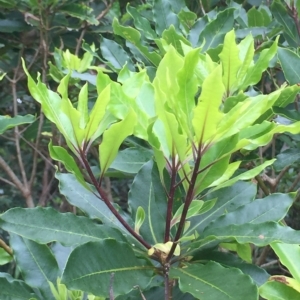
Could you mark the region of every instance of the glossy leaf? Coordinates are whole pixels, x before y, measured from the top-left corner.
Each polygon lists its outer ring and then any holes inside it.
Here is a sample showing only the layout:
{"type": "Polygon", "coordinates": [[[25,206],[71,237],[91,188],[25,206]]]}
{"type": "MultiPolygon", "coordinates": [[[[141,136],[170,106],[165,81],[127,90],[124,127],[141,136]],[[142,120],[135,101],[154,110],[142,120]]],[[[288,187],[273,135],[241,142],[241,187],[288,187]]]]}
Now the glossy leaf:
{"type": "Polygon", "coordinates": [[[233,224],[226,226],[215,228],[211,228],[208,226],[204,231],[201,236],[202,241],[198,241],[193,243],[193,247],[205,247],[209,246],[212,242],[219,241],[229,242],[234,240],[241,244],[246,243],[252,243],[258,246],[264,246],[273,242],[281,242],[293,244],[297,244],[300,243],[300,232],[292,229],[288,227],[284,227],[274,222],[267,222],[263,223],[255,224],[250,223],[237,225],[233,224]]]}
{"type": "Polygon", "coordinates": [[[274,221],[278,222],[284,218],[292,204],[295,196],[295,194],[275,194],[275,193],[262,199],[258,199],[245,205],[241,206],[234,211],[225,214],[217,219],[209,225],[209,228],[215,228],[220,227],[227,226],[231,224],[242,224],[251,223],[256,224],[270,221],[274,221]]]}
{"type": "Polygon", "coordinates": [[[109,297],[110,287],[113,291],[115,297],[119,295],[128,293],[137,285],[143,290],[148,284],[152,274],[152,267],[146,261],[135,258],[132,248],[127,244],[112,239],[108,239],[101,242],[93,242],[87,243],[76,248],[70,255],[62,277],[62,282],[70,289],[76,289],[86,291],[98,296],[109,297]],[[82,262],[80,268],[78,268],[78,262],[82,262]]]}
{"type": "Polygon", "coordinates": [[[0,116],[0,134],[2,134],[7,130],[23,124],[28,124],[34,122],[35,118],[33,115],[29,115],[23,116],[17,115],[16,117],[4,116],[0,116]]]}
{"type": "Polygon", "coordinates": [[[217,198],[215,205],[207,212],[199,216],[192,217],[190,220],[192,224],[186,233],[186,235],[192,235],[196,229],[198,233],[201,233],[206,226],[212,221],[216,219],[220,216],[227,212],[228,213],[235,210],[239,207],[248,203],[252,202],[256,195],[256,187],[253,183],[249,182],[236,182],[233,186],[221,189],[208,194],[209,199],[213,198],[217,198]]]}
{"type": "Polygon", "coordinates": [[[270,300],[280,300],[293,299],[297,299],[300,297],[300,293],[285,284],[278,281],[269,281],[259,288],[259,292],[261,296],[265,299],[270,300]]]}
{"type": "Polygon", "coordinates": [[[110,227],[116,227],[124,231],[124,233],[128,233],[125,229],[117,219],[108,208],[105,203],[101,200],[91,191],[78,184],[77,180],[73,174],[56,173],[56,177],[59,181],[59,186],[61,194],[65,196],[69,203],[77,207],[87,214],[91,219],[96,219],[100,220],[105,224],[110,227]]]}
{"type": "Polygon", "coordinates": [[[213,300],[218,299],[231,300],[235,299],[238,300],[242,299],[249,300],[254,300],[258,299],[258,291],[256,286],[253,282],[250,277],[242,273],[240,270],[236,269],[224,268],[219,264],[214,262],[210,262],[205,265],[194,264],[196,265],[190,264],[183,268],[171,268],[169,277],[178,279],[179,283],[179,287],[183,292],[190,293],[198,299],[213,300]]]}
{"type": "Polygon", "coordinates": [[[164,240],[164,230],[167,202],[165,192],[160,182],[160,178],[156,167],[152,161],[149,161],[140,169],[133,182],[130,190],[128,202],[132,210],[134,217],[137,213],[138,207],[142,207],[144,209],[146,216],[144,223],[140,230],[140,234],[149,242],[152,244],[156,244],[164,240]]]}
{"type": "Polygon", "coordinates": [[[141,168],[145,163],[151,159],[153,155],[151,151],[147,149],[139,148],[128,148],[126,149],[118,152],[116,158],[111,165],[110,168],[126,173],[132,174],[136,174],[141,168]]]}
{"type": "Polygon", "coordinates": [[[51,158],[57,161],[58,161],[62,162],[68,172],[73,173],[81,184],[87,188],[88,188],[88,186],[85,181],[81,171],[78,166],[73,157],[69,154],[65,148],[58,146],[53,146],[53,145],[51,140],[48,146],[48,147],[51,158]]]}
{"type": "Polygon", "coordinates": [[[300,57],[294,52],[288,49],[282,48],[278,48],[278,57],[279,59],[286,79],[290,85],[296,84],[300,83],[300,74],[299,70],[300,64],[300,57]]]}
{"type": "Polygon", "coordinates": [[[121,240],[125,239],[121,233],[114,229],[104,225],[98,225],[88,218],[76,216],[70,213],[62,214],[51,208],[43,208],[39,207],[32,209],[14,208],[7,211],[0,216],[0,227],[8,232],[13,233],[42,244],[46,244],[55,241],[59,241],[62,245],[69,246],[85,243],[89,241],[99,241],[111,237],[115,237],[121,240]]]}
{"type": "Polygon", "coordinates": [[[222,102],[222,98],[225,90],[222,81],[222,71],[221,67],[217,67],[205,80],[202,88],[202,92],[198,101],[198,104],[194,110],[194,117],[192,121],[194,129],[198,144],[199,145],[207,142],[214,137],[216,130],[217,126],[223,115],[219,109],[222,102]]]}
{"type": "Polygon", "coordinates": [[[296,244],[274,243],[272,243],[271,246],[274,251],[278,257],[281,263],[282,264],[287,268],[295,280],[297,280],[300,284],[300,246],[296,244]]]}
{"type": "Polygon", "coordinates": [[[58,276],[58,266],[56,260],[51,251],[47,245],[41,245],[13,234],[10,238],[10,244],[13,249],[15,258],[18,266],[26,283],[32,287],[39,289],[44,298],[51,300],[54,299],[48,281],[55,283],[58,276]]]}
{"type": "Polygon", "coordinates": [[[127,136],[132,135],[134,127],[136,123],[136,115],[132,110],[126,117],[125,119],[119,122],[112,125],[105,131],[103,135],[103,139],[99,147],[99,158],[101,170],[102,176],[110,166],[117,155],[120,146],[127,136]]]}
{"type": "Polygon", "coordinates": [[[233,86],[236,84],[238,72],[239,69],[242,64],[241,60],[239,58],[239,49],[237,45],[236,46],[235,35],[234,30],[233,30],[226,34],[224,41],[223,49],[219,56],[222,63],[223,75],[223,81],[226,91],[227,95],[230,95],[233,86]]]}

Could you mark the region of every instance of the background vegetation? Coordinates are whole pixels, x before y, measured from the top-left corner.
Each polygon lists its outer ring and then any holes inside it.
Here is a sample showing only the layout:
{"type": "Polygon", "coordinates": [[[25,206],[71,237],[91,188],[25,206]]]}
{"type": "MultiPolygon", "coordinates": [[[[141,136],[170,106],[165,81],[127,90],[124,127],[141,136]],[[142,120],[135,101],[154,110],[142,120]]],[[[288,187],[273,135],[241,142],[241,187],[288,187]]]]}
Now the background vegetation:
{"type": "MultiPolygon", "coordinates": [[[[84,213],[67,202],[60,192],[55,174],[56,170],[65,171],[63,163],[53,161],[48,150],[50,139],[54,145],[67,147],[66,142],[55,125],[45,118],[40,105],[34,101],[27,87],[27,77],[23,70],[21,58],[25,60],[26,66],[33,78],[40,72],[41,80],[54,92],[68,71],[73,69],[68,92],[72,104],[77,104],[77,97],[85,82],[93,83],[89,86],[89,106],[93,104],[97,97],[95,69],[88,69],[91,65],[106,69],[111,80],[116,80],[125,63],[130,72],[144,67],[151,80],[155,77],[157,67],[166,51],[166,44],[171,44],[180,52],[182,43],[196,47],[202,46],[202,51],[208,53],[214,62],[218,62],[223,47],[225,35],[234,28],[238,43],[252,33],[255,47],[255,59],[279,37],[277,55],[269,61],[260,79],[247,90],[249,97],[276,91],[285,81],[290,85],[300,84],[300,61],[298,50],[300,44],[299,1],[262,1],[258,0],[240,1],[220,1],[216,0],[196,1],[129,1],[93,1],[51,0],[47,1],[29,0],[0,0],[0,69],[3,75],[0,90],[0,206],[1,213],[13,207],[53,207],[62,212],[72,212],[79,215],[84,213]],[[8,122],[5,116],[18,117],[13,124],[8,122]],[[76,55],[82,59],[76,61],[72,55],[76,55]]],[[[273,158],[277,159],[272,167],[267,167],[263,172],[252,179],[258,186],[258,199],[276,192],[285,193],[297,191],[300,184],[299,157],[299,134],[277,133],[268,144],[246,154],[237,173],[252,169],[273,158]]],[[[117,164],[127,157],[125,152],[115,164],[116,168],[108,171],[104,184],[108,197],[126,210],[128,198],[127,194],[137,170],[122,169],[117,164]]],[[[270,274],[285,274],[289,271],[279,263],[277,258],[268,246],[264,248],[253,247],[252,260],[257,265],[265,267],[270,274]]],[[[286,125],[300,120],[298,97],[296,88],[291,100],[273,108],[274,122],[286,125]]],[[[293,228],[299,230],[299,200],[297,195],[284,221],[293,228]]],[[[132,137],[125,140],[121,149],[146,146],[141,140],[132,137]]],[[[143,153],[136,153],[135,159],[140,162],[139,167],[151,157],[146,149],[143,153]]],[[[97,173],[97,153],[96,148],[90,150],[89,159],[97,173]]],[[[1,267],[15,276],[20,275],[12,262],[1,267]]],[[[0,231],[2,240],[7,241],[7,232],[0,231]]]]}

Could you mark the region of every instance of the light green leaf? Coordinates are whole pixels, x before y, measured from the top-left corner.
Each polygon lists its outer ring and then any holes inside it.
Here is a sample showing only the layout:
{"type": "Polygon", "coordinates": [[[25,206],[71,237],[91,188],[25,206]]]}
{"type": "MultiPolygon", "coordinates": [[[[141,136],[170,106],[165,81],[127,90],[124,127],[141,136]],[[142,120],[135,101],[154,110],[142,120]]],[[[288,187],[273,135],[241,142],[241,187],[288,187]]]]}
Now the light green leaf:
{"type": "Polygon", "coordinates": [[[289,271],[295,280],[297,280],[300,284],[300,246],[298,245],[293,244],[277,243],[272,243],[271,246],[274,251],[278,257],[280,261],[289,271]]]}
{"type": "Polygon", "coordinates": [[[124,240],[123,236],[119,231],[104,225],[98,225],[88,218],[76,216],[74,214],[68,213],[62,214],[51,208],[44,208],[39,207],[31,209],[15,208],[6,211],[4,214],[0,215],[0,226],[2,229],[20,236],[34,241],[38,243],[45,244],[55,241],[59,241],[62,245],[71,246],[84,243],[90,241],[100,241],[103,239],[110,237],[115,237],[120,240],[124,240]]]}
{"type": "Polygon", "coordinates": [[[102,176],[110,166],[117,155],[119,148],[126,137],[132,134],[136,123],[136,114],[131,110],[125,118],[125,119],[119,122],[112,125],[105,131],[103,135],[103,139],[99,147],[99,158],[102,176]]]}
{"type": "Polygon", "coordinates": [[[281,282],[277,281],[268,281],[258,289],[261,296],[265,299],[270,300],[280,300],[295,299],[299,299],[300,297],[300,293],[295,290],[289,286],[281,282]]]}
{"type": "MultiPolygon", "coordinates": [[[[193,200],[190,205],[187,214],[186,219],[188,219],[193,216],[198,215],[198,214],[202,207],[204,203],[204,201],[202,200],[193,200]]],[[[177,210],[174,215],[171,221],[171,227],[178,223],[179,222],[183,211],[184,205],[183,203],[177,210]]]]}
{"type": "Polygon", "coordinates": [[[222,71],[221,66],[217,66],[205,80],[203,84],[202,91],[196,107],[194,110],[194,117],[192,121],[198,145],[199,146],[204,143],[209,141],[214,138],[216,131],[217,126],[223,115],[219,108],[222,102],[222,98],[225,90],[222,80],[222,71]]]}
{"type": "Polygon", "coordinates": [[[0,266],[4,265],[8,263],[13,259],[11,255],[10,255],[2,248],[0,248],[0,266]]]}
{"type": "Polygon", "coordinates": [[[230,32],[226,34],[224,41],[223,49],[219,56],[222,63],[223,71],[223,81],[226,91],[228,97],[231,94],[232,90],[233,86],[234,87],[237,80],[237,74],[239,69],[242,64],[242,62],[239,58],[239,49],[237,45],[236,46],[235,35],[234,30],[231,30],[230,32]]]}
{"type": "Polygon", "coordinates": [[[258,300],[258,291],[256,286],[249,276],[244,274],[239,270],[235,268],[224,268],[219,264],[214,262],[210,262],[206,265],[196,264],[188,264],[183,268],[171,268],[169,277],[178,279],[180,288],[182,292],[191,294],[198,299],[213,300],[217,299],[228,300],[258,300]]]}
{"type": "Polygon", "coordinates": [[[80,115],[79,123],[79,127],[80,129],[84,129],[85,128],[87,124],[89,119],[88,106],[88,83],[86,83],[81,89],[79,93],[77,109],[80,115]]]}
{"type": "Polygon", "coordinates": [[[65,148],[58,146],[53,146],[52,141],[53,140],[51,140],[48,146],[49,151],[51,158],[57,161],[59,161],[63,163],[67,171],[73,173],[76,177],[79,182],[85,187],[88,188],[88,186],[85,181],[81,171],[78,166],[74,159],[68,152],[65,148]]]}
{"type": "Polygon", "coordinates": [[[136,213],[135,222],[135,232],[139,234],[139,231],[145,220],[146,215],[145,213],[145,209],[144,211],[143,207],[139,206],[137,209],[136,213]]]}
{"type": "Polygon", "coordinates": [[[134,254],[133,249],[127,243],[123,243],[112,239],[107,239],[100,242],[93,242],[87,243],[76,248],[70,255],[63,274],[62,281],[68,288],[86,291],[98,296],[109,297],[111,282],[113,282],[113,292],[115,297],[124,294],[128,294],[137,284],[142,291],[148,284],[154,269],[151,265],[144,260],[137,259],[134,254]],[[84,262],[79,269],[77,262],[84,262]]]}
{"type": "Polygon", "coordinates": [[[35,118],[33,115],[29,115],[23,116],[17,115],[16,117],[4,116],[0,115],[0,134],[2,134],[7,130],[23,124],[28,124],[34,122],[35,118]]]}
{"type": "Polygon", "coordinates": [[[266,167],[271,165],[276,159],[272,159],[272,160],[267,161],[260,165],[235,177],[216,186],[213,190],[217,190],[217,189],[229,186],[236,182],[240,180],[248,180],[253,178],[262,172],[266,167]]]}
{"type": "Polygon", "coordinates": [[[47,245],[41,245],[29,240],[25,239],[14,234],[12,234],[10,238],[10,244],[13,249],[16,262],[26,283],[32,287],[37,288],[45,299],[53,300],[54,298],[49,286],[48,281],[52,282],[56,282],[58,275],[58,266],[56,260],[51,251],[47,245]]]}

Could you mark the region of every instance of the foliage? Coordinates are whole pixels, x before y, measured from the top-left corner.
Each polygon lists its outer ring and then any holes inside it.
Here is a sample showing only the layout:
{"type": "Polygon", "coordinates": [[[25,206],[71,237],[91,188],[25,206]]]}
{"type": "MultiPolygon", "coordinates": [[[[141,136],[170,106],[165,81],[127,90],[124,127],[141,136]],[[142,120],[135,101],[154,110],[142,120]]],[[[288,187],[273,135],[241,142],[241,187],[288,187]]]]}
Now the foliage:
{"type": "MultiPolygon", "coordinates": [[[[141,5],[94,2],[91,8],[86,5],[56,0],[46,4],[23,1],[20,9],[15,2],[0,1],[9,11],[20,10],[39,35],[40,46],[23,43],[20,52],[6,42],[4,63],[1,67],[10,83],[14,102],[12,118],[0,117],[1,133],[13,127],[19,170],[13,170],[1,156],[0,165],[24,197],[27,207],[35,206],[38,193],[34,192],[35,175],[51,157],[59,166],[55,175],[61,193],[73,207],[78,208],[78,214],[60,213],[51,208],[11,209],[0,215],[0,228],[10,233],[10,248],[1,240],[1,247],[15,259],[23,281],[1,272],[1,296],[10,299],[131,299],[136,298],[173,299],[258,299],[259,294],[267,299],[282,297],[292,298],[298,295],[298,271],[286,257],[299,246],[300,234],[282,222],[297,197],[293,192],[300,181],[298,177],[286,185],[297,171],[299,120],[296,97],[299,91],[298,55],[293,48],[299,45],[298,2],[275,1],[269,6],[259,2],[257,7],[233,2],[225,5],[216,1],[202,1],[197,8],[194,2],[154,0],[141,5]],[[24,147],[21,142],[20,125],[33,122],[31,97],[25,116],[19,116],[17,88],[27,74],[29,94],[41,105],[42,111],[30,138],[35,141],[30,157],[33,161],[29,178],[22,159],[24,147]],[[270,276],[263,268],[252,263],[252,248],[270,245],[295,278],[270,276]],[[108,178],[133,178],[128,196],[128,206],[125,211],[112,200],[108,178]],[[44,149],[50,135],[51,140],[42,162],[38,159],[40,147],[44,149]],[[35,79],[31,72],[41,68],[42,74],[35,79]],[[48,71],[46,63],[53,52],[53,58],[48,71]],[[276,150],[275,139],[281,141],[281,147],[276,150]],[[8,54],[14,52],[15,60],[8,60],[8,54]],[[21,72],[21,55],[25,72],[21,72]],[[41,62],[40,68],[33,64],[37,61],[41,62]],[[74,29],[70,35],[66,33],[69,28],[74,29]],[[276,154],[278,159],[271,168],[276,154]],[[256,184],[260,187],[258,198],[256,184]],[[273,145],[271,155],[268,146],[273,145]],[[288,285],[280,283],[284,279],[288,285]]],[[[3,18],[4,28],[11,32],[28,30],[22,16],[17,14],[16,19],[3,18]]],[[[39,204],[45,207],[47,195],[43,193],[39,204]]],[[[11,259],[0,252],[4,264],[11,259]]]]}

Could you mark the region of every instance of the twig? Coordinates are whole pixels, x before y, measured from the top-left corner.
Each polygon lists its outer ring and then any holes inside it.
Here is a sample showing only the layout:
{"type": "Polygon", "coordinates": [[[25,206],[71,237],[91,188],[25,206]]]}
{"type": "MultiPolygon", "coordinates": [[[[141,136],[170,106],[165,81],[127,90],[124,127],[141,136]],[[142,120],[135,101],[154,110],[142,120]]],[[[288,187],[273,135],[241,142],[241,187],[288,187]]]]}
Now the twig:
{"type": "Polygon", "coordinates": [[[290,187],[287,192],[292,192],[295,188],[299,182],[300,180],[300,172],[290,187]]]}
{"type": "Polygon", "coordinates": [[[13,256],[13,252],[11,248],[1,239],[0,240],[0,247],[6,251],[10,256],[13,256]]]}
{"type": "Polygon", "coordinates": [[[259,186],[266,196],[270,194],[270,193],[267,187],[260,176],[258,174],[256,177],[255,175],[255,179],[257,180],[259,186]]]}
{"type": "Polygon", "coordinates": [[[261,266],[262,264],[265,260],[270,249],[270,246],[266,246],[262,251],[260,255],[256,261],[256,265],[261,266]]]}

